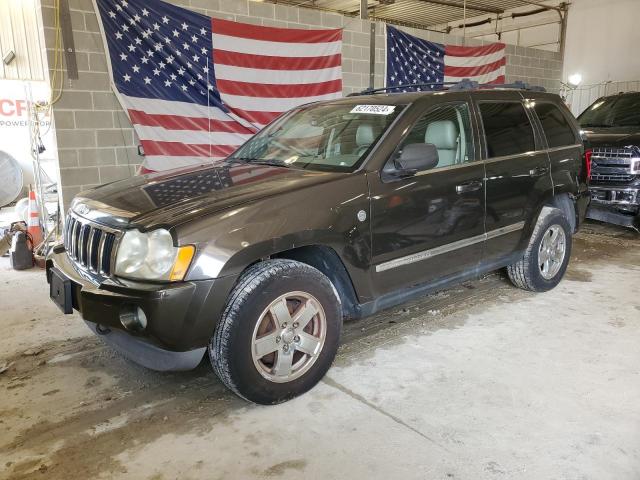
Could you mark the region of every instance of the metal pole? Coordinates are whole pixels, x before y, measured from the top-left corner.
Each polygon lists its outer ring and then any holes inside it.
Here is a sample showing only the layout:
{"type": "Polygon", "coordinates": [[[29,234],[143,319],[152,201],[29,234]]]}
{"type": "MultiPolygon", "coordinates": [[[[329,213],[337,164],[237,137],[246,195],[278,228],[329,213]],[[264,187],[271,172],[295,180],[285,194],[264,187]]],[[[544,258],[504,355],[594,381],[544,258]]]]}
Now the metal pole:
{"type": "Polygon", "coordinates": [[[370,53],[369,60],[370,64],[369,79],[369,88],[372,89],[374,88],[375,78],[375,73],[376,51],[375,52],[376,44],[376,23],[371,21],[370,34],[370,53]]]}
{"type": "Polygon", "coordinates": [[[360,3],[360,18],[363,19],[367,19],[369,18],[368,9],[368,0],[361,0],[360,3]]]}
{"type": "Polygon", "coordinates": [[[466,8],[467,4],[466,0],[464,0],[463,5],[463,45],[466,45],[466,8]]]}
{"type": "Polygon", "coordinates": [[[561,17],[560,43],[559,47],[559,51],[561,56],[561,60],[564,61],[565,57],[566,36],[567,26],[567,22],[568,8],[564,8],[564,14],[558,12],[561,17]]]}

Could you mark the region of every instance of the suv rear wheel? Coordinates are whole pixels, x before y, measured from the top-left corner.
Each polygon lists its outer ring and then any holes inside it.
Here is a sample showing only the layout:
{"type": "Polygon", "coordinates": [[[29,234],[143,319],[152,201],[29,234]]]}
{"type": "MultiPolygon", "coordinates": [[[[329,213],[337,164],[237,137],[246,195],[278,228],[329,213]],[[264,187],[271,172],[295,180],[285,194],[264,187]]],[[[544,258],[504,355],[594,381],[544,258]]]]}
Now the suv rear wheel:
{"type": "Polygon", "coordinates": [[[279,259],[265,261],[250,267],[242,276],[230,296],[223,315],[209,346],[210,359],[215,372],[226,386],[243,398],[261,404],[276,404],[297,396],[312,388],[327,372],[337,352],[342,321],[340,303],[333,285],[325,275],[311,266],[291,260],[279,259]]]}
{"type": "Polygon", "coordinates": [[[568,221],[560,209],[549,207],[544,207],[540,215],[529,244],[522,259],[514,264],[507,267],[508,276],[514,285],[527,290],[540,292],[552,289],[559,283],[566,271],[571,253],[572,241],[571,228],[568,221]]]}

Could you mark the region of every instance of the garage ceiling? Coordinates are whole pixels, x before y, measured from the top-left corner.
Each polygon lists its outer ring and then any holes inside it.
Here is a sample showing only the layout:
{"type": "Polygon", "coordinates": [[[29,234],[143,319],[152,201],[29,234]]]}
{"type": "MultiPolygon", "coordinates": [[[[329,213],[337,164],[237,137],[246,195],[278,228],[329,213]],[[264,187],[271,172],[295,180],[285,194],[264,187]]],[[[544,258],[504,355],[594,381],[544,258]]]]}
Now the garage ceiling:
{"type": "MultiPolygon", "coordinates": [[[[369,0],[369,15],[374,18],[392,23],[426,27],[445,24],[451,22],[462,21],[465,16],[463,0],[369,0]]],[[[528,6],[540,8],[541,2],[522,0],[466,0],[466,18],[489,14],[501,14],[506,10],[528,6]]],[[[360,0],[271,0],[273,3],[332,11],[347,15],[358,15],[360,7],[360,0]]]]}

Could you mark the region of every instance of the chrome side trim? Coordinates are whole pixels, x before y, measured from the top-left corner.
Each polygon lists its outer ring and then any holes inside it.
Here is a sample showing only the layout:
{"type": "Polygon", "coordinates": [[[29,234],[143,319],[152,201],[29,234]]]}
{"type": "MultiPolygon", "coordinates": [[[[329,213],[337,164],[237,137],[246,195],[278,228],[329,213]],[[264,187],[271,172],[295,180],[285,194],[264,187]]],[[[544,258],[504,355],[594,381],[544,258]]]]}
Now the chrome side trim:
{"type": "Polygon", "coordinates": [[[517,223],[496,229],[489,232],[433,248],[378,264],[375,268],[377,273],[414,263],[462,248],[493,238],[520,230],[524,228],[525,222],[522,221],[517,223]]]}

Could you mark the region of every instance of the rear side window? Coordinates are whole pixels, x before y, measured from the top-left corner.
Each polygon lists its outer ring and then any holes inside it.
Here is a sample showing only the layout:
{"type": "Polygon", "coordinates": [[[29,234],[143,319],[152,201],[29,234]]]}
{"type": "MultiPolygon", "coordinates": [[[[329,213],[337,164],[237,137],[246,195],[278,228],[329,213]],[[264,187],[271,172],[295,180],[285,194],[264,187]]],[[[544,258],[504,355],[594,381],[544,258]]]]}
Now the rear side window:
{"type": "Polygon", "coordinates": [[[489,157],[497,157],[518,154],[535,150],[535,142],[533,128],[522,103],[518,102],[481,102],[479,106],[483,122],[489,157]]]}
{"type": "Polygon", "coordinates": [[[536,103],[534,108],[541,122],[549,148],[573,145],[577,143],[576,137],[573,129],[563,114],[557,106],[550,103],[536,103]]]}

